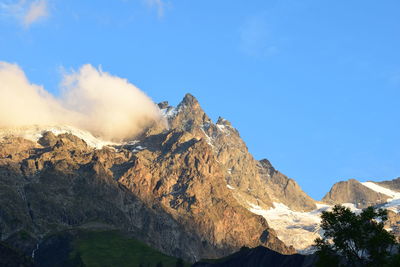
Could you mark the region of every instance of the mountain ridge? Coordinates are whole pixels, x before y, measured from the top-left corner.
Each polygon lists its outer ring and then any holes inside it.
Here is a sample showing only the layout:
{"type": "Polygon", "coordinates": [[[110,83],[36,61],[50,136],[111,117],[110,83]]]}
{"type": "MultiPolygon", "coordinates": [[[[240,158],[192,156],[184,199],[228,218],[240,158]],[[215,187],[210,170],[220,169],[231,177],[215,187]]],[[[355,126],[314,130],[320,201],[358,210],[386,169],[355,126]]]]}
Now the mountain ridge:
{"type": "Polygon", "coordinates": [[[111,146],[107,145],[101,148],[91,146],[71,132],[62,133],[45,131],[37,141],[27,140],[21,137],[3,137],[0,147],[1,154],[0,165],[2,188],[1,206],[6,207],[0,219],[2,239],[7,239],[19,231],[25,230],[36,240],[49,233],[98,221],[111,227],[127,229],[134,233],[142,240],[168,254],[194,261],[202,257],[217,257],[229,254],[244,245],[251,246],[263,244],[283,253],[294,253],[295,249],[285,246],[276,236],[274,230],[269,227],[265,219],[249,211],[237,202],[224,179],[225,173],[224,169],[215,157],[213,147],[208,143],[206,131],[223,131],[211,122],[194,97],[187,95],[178,106],[179,111],[170,125],[170,129],[151,129],[139,140],[111,146]],[[6,199],[14,199],[12,204],[6,199]],[[17,219],[20,223],[11,223],[17,219]]]}
{"type": "MultiPolygon", "coordinates": [[[[5,130],[0,131],[0,206],[4,207],[0,217],[0,237],[13,245],[20,244],[17,233],[24,231],[29,234],[31,242],[25,249],[28,256],[44,236],[50,233],[78,227],[91,227],[95,225],[132,232],[135,237],[166,254],[194,262],[201,258],[218,258],[231,254],[243,246],[254,247],[261,245],[284,254],[292,254],[296,252],[311,253],[310,247],[320,232],[319,225],[321,212],[328,209],[334,204],[352,203],[357,209],[369,204],[385,206],[385,201],[391,197],[382,193],[384,189],[377,192],[375,186],[388,187],[396,192],[400,179],[370,185],[353,180],[336,185],[321,203],[308,196],[296,182],[275,169],[267,159],[255,160],[238,132],[228,120],[221,117],[214,123],[203,110],[195,97],[187,93],[176,107],[170,106],[167,101],[157,104],[168,123],[167,127],[156,126],[147,129],[135,139],[117,143],[99,140],[89,133],[67,126],[52,126],[5,130]]],[[[395,226],[399,219],[396,212],[390,213],[390,226],[397,231],[395,226]]]]}

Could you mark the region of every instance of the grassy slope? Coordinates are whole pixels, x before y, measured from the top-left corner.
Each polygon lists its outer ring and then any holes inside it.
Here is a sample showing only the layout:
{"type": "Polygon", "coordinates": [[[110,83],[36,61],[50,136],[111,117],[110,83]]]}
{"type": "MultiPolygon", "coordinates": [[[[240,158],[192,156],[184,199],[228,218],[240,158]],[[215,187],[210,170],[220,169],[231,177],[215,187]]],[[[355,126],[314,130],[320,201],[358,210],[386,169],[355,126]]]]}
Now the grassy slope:
{"type": "MultiPolygon", "coordinates": [[[[79,235],[79,238],[74,241],[73,248],[74,248],[70,255],[72,259],[80,258],[84,266],[118,266],[122,267],[127,266],[155,266],[161,261],[164,267],[170,266],[175,267],[176,265],[177,259],[163,254],[141,242],[124,236],[118,232],[114,231],[95,231],[91,232],[86,232],[79,235]]],[[[185,266],[189,266],[187,263],[185,266]]]]}

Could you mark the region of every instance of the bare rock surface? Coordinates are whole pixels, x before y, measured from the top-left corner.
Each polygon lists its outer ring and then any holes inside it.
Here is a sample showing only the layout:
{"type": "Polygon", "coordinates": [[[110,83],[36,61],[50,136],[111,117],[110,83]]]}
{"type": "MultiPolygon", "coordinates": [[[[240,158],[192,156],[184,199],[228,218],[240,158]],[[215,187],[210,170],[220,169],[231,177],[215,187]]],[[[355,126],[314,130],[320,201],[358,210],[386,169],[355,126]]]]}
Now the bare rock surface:
{"type": "Polygon", "coordinates": [[[349,203],[353,204],[358,208],[363,208],[380,204],[385,203],[389,196],[375,191],[365,186],[355,179],[351,179],[347,181],[342,181],[334,184],[330,191],[326,194],[322,200],[323,201],[330,204],[338,204],[349,203]]]}
{"type": "Polygon", "coordinates": [[[376,183],[386,188],[396,191],[400,192],[400,177],[397,178],[392,180],[385,181],[379,182],[376,183]]]}
{"type": "Polygon", "coordinates": [[[229,255],[243,246],[255,247],[261,245],[284,254],[293,254],[295,248],[286,246],[269,226],[266,219],[249,211],[249,202],[266,208],[273,207],[273,201],[283,201],[294,209],[308,210],[313,208],[313,204],[295,182],[276,172],[253,158],[238,133],[227,120],[219,119],[215,125],[201,108],[197,100],[192,95],[186,95],[182,102],[175,108],[163,103],[159,105],[169,122],[169,130],[159,127],[149,129],[134,141],[112,146],[94,147],[71,133],[54,134],[50,131],[44,132],[37,142],[14,136],[2,137],[0,145],[0,237],[13,245],[21,246],[21,232],[29,235],[29,243],[23,249],[28,252],[47,235],[67,229],[96,227],[124,230],[162,252],[194,262],[201,258],[216,258],[229,255]],[[302,196],[303,200],[296,204],[289,194],[302,196]],[[278,189],[283,192],[271,194],[278,189]]]}

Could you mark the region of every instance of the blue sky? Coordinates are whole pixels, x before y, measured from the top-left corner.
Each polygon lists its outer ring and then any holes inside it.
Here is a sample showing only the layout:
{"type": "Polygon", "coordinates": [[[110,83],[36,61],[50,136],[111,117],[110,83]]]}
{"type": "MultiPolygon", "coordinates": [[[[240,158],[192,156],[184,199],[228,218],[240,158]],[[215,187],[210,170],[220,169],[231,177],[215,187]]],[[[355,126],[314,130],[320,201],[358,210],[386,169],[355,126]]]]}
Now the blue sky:
{"type": "Polygon", "coordinates": [[[145,92],[156,102],[167,100],[176,105],[187,91],[195,95],[211,118],[216,119],[220,115],[232,122],[248,145],[249,149],[257,159],[268,158],[277,169],[297,181],[308,194],[317,199],[321,198],[335,182],[353,177],[362,181],[392,179],[400,176],[400,126],[399,122],[400,76],[400,1],[345,0],[327,1],[314,0],[210,1],[141,0],[109,1],[42,0],[34,1],[0,0],[0,61],[14,62],[21,66],[31,82],[42,85],[56,96],[63,72],[77,69],[87,62],[115,75],[126,78],[145,92]]]}

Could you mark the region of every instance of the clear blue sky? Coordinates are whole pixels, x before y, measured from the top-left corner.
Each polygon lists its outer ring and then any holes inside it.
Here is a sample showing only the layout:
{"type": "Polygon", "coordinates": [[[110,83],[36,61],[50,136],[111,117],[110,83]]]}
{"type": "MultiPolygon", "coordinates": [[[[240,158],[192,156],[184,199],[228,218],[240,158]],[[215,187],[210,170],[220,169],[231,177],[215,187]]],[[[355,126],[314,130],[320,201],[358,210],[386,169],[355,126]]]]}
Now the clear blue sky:
{"type": "Polygon", "coordinates": [[[169,100],[175,106],[187,91],[195,95],[211,118],[215,119],[220,115],[231,121],[248,145],[249,149],[257,159],[268,158],[277,169],[297,181],[308,194],[317,199],[321,198],[334,182],[350,178],[382,180],[400,177],[400,1],[344,0],[327,1],[315,0],[262,0],[243,1],[221,0],[217,1],[133,0],[118,1],[44,0],[34,2],[35,12],[28,14],[33,1],[0,0],[0,60],[19,64],[32,82],[40,84],[56,95],[63,70],[78,69],[82,64],[90,63],[112,74],[126,78],[144,91],[155,101],[169,100]]]}

